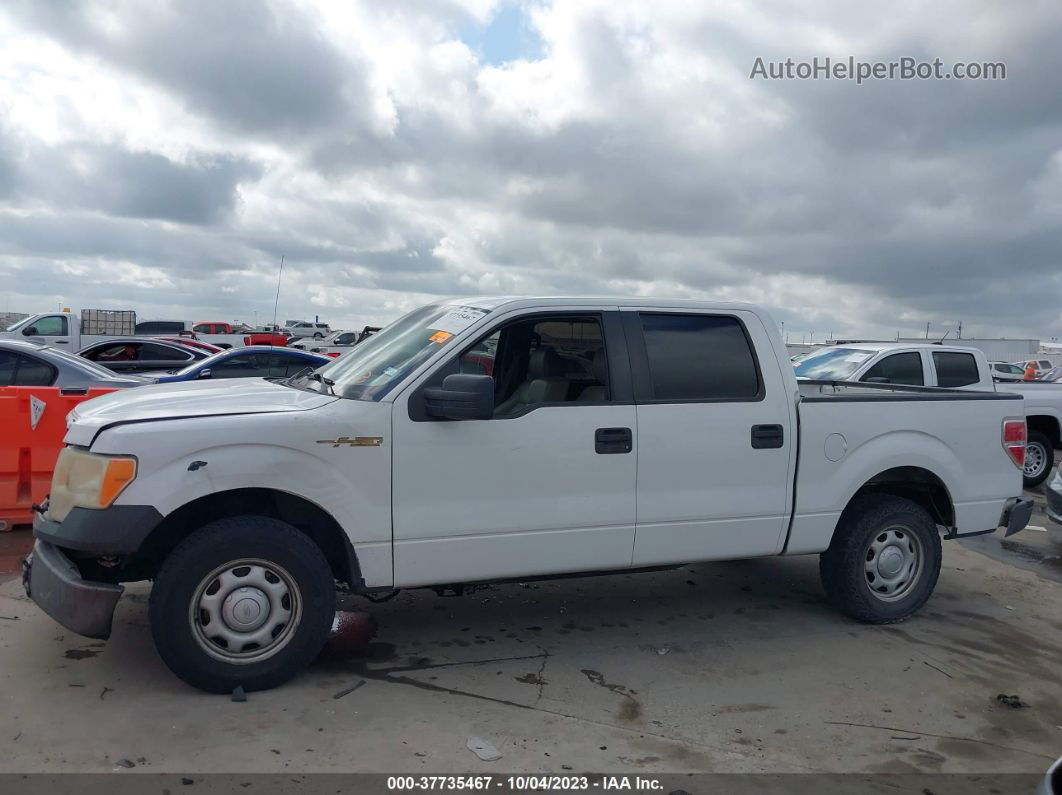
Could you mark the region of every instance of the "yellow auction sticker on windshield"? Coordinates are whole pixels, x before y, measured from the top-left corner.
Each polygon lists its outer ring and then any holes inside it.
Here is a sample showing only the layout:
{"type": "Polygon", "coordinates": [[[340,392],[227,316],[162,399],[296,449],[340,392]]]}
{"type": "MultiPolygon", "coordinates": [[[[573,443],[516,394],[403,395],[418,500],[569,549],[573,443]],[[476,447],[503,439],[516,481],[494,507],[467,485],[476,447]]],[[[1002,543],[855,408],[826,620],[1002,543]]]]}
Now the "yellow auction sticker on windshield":
{"type": "Polygon", "coordinates": [[[442,344],[446,342],[454,336],[452,333],[445,331],[438,331],[428,339],[433,343],[442,344]]]}

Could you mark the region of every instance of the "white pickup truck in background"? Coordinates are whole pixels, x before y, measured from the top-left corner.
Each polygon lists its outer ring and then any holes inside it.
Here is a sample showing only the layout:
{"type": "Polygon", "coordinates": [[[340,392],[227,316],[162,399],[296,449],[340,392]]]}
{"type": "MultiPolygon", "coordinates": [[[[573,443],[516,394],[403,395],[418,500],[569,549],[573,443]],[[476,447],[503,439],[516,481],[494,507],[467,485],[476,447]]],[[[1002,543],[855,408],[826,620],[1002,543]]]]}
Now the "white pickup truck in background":
{"type": "MultiPolygon", "coordinates": [[[[92,345],[109,339],[133,336],[177,336],[181,334],[192,334],[192,323],[176,321],[145,321],[137,324],[134,311],[109,313],[130,316],[128,322],[113,325],[109,329],[86,322],[86,318],[67,312],[40,313],[23,318],[0,333],[0,338],[19,339],[55,347],[75,354],[92,345]]],[[[214,334],[194,333],[194,338],[223,348],[242,347],[248,332],[241,331],[228,334],[214,334]]],[[[106,314],[106,310],[84,310],[93,313],[106,314]]]]}
{"type": "Polygon", "coordinates": [[[1032,381],[995,383],[990,365],[982,351],[974,348],[932,343],[860,343],[824,347],[793,364],[798,379],[843,380],[871,383],[954,388],[968,390],[1009,392],[1023,395],[1028,431],[1028,440],[1024,468],[1024,486],[1031,489],[1043,482],[1052,470],[1054,449],[1062,447],[1062,384],[1032,381]]]}
{"type": "Polygon", "coordinates": [[[316,372],[281,381],[199,382],[140,387],[82,403],[72,414],[49,497],[35,517],[35,549],[23,576],[29,597],[75,633],[106,638],[123,582],[153,579],[149,619],[158,652],[173,672],[193,685],[214,692],[272,687],[295,675],[318,654],[334,619],[336,580],[363,594],[607,571],[618,572],[760,556],[818,554],[825,593],[837,608],[864,622],[904,620],[928,600],[941,569],[941,539],[1024,528],[1033,504],[1021,498],[1026,426],[1021,395],[875,385],[844,393],[813,382],[799,386],[772,317],[753,305],[642,299],[478,298],[422,306],[316,372]]]}

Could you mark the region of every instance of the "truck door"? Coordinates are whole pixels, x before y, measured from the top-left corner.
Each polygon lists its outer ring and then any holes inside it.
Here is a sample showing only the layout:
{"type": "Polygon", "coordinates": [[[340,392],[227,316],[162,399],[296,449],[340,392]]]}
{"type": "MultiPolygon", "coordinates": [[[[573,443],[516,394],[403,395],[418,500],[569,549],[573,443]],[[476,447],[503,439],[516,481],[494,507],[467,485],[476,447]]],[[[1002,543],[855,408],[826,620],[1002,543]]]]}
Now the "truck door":
{"type": "Polygon", "coordinates": [[[75,347],[70,344],[70,322],[68,314],[45,315],[39,318],[31,324],[22,329],[22,334],[26,340],[49,345],[57,345],[69,350],[75,347]]]}
{"type": "Polygon", "coordinates": [[[455,582],[629,567],[634,543],[636,460],[636,411],[630,395],[630,374],[618,312],[596,307],[575,307],[561,311],[509,314],[475,342],[464,347],[396,399],[393,411],[394,458],[392,490],[395,586],[455,582]],[[495,413],[490,420],[438,420],[424,415],[421,391],[455,372],[489,375],[495,383],[495,413]]]}
{"type": "Polygon", "coordinates": [[[637,526],[633,566],[774,554],[781,550],[789,514],[797,440],[793,431],[794,399],[780,370],[779,355],[758,316],[748,312],[697,312],[638,308],[622,311],[630,352],[638,423],[637,526]]]}

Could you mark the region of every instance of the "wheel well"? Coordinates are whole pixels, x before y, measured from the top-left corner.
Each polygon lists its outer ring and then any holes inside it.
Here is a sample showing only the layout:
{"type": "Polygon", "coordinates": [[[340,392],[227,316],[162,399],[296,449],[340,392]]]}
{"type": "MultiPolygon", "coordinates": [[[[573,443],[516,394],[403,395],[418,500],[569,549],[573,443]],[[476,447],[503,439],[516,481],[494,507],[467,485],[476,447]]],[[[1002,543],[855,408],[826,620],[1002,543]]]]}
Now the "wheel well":
{"type": "Polygon", "coordinates": [[[923,468],[910,466],[893,468],[882,472],[869,479],[853,496],[849,506],[857,497],[868,494],[889,494],[906,498],[924,508],[937,524],[952,528],[955,523],[954,508],[950,495],[945,485],[935,474],[923,468]]]}
{"type": "Polygon", "coordinates": [[[1062,446],[1062,438],[1060,438],[1060,426],[1059,422],[1055,417],[1048,415],[1035,415],[1026,417],[1027,426],[1030,431],[1037,431],[1045,435],[1056,448],[1062,446]]]}
{"type": "Polygon", "coordinates": [[[243,515],[269,516],[290,524],[310,537],[321,548],[333,571],[336,580],[357,588],[362,584],[361,573],[349,538],[332,516],[319,506],[301,497],[277,490],[257,488],[246,488],[215,493],[196,499],[172,512],[154,529],[142,545],[138,556],[153,574],[164,559],[183,539],[204,525],[219,519],[243,515]]]}

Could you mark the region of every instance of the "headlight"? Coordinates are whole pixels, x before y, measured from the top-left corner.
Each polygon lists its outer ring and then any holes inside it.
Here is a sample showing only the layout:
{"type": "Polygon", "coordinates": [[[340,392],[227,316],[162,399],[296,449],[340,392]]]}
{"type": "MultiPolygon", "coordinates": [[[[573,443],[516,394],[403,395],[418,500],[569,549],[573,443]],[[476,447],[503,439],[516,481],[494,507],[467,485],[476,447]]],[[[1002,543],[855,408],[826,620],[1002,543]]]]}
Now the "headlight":
{"type": "Polygon", "coordinates": [[[60,452],[54,470],[48,512],[50,518],[56,521],[62,521],[73,507],[100,509],[109,506],[136,476],[137,462],[135,458],[126,456],[105,456],[67,447],[60,452]]]}

